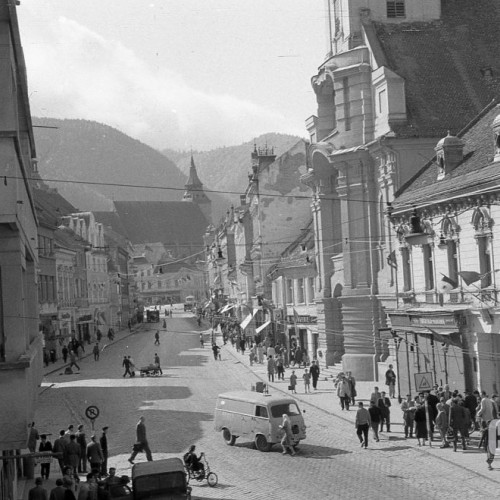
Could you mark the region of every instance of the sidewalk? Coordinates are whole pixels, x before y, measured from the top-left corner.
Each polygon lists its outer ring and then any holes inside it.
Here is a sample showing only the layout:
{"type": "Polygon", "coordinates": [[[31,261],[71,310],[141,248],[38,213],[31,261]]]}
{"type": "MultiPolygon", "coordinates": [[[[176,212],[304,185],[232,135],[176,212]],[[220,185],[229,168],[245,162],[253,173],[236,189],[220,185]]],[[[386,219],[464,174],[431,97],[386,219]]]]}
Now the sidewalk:
{"type": "MultiPolygon", "coordinates": [[[[470,440],[470,444],[464,452],[459,445],[458,452],[453,452],[453,448],[441,449],[437,429],[434,435],[432,446],[418,447],[417,438],[404,438],[404,432],[403,415],[397,398],[393,398],[390,417],[391,421],[391,433],[384,432],[379,433],[380,443],[374,443],[370,430],[370,447],[375,448],[387,449],[393,446],[403,446],[412,448],[417,452],[430,454],[439,460],[450,462],[468,472],[472,471],[500,483],[500,475],[495,473],[500,471],[500,457],[493,462],[494,472],[488,471],[485,452],[478,449],[479,433],[474,433],[470,440]]],[[[303,369],[296,368],[297,382],[297,393],[292,396],[301,403],[305,403],[352,424],[353,446],[359,446],[355,432],[354,427],[357,404],[348,411],[342,411],[333,383],[338,373],[342,371],[340,366],[336,366],[322,370],[317,386],[317,390],[307,394],[304,393],[304,387],[301,376],[303,369]]],[[[279,392],[290,395],[288,389],[290,373],[294,368],[285,369],[285,381],[268,382],[266,363],[261,364],[255,363],[250,367],[249,350],[242,356],[229,342],[222,348],[222,353],[239,361],[260,380],[267,384],[270,392],[279,392]]],[[[381,391],[386,389],[383,382],[356,382],[356,389],[357,393],[356,402],[362,401],[365,407],[369,405],[370,397],[374,387],[378,386],[381,391]]],[[[218,344],[222,345],[222,338],[218,338],[218,344]]],[[[249,389],[253,381],[249,380],[249,389]]]]}
{"type": "MultiPolygon", "coordinates": [[[[112,345],[125,339],[137,332],[143,329],[144,325],[152,325],[147,323],[138,323],[132,327],[131,331],[127,328],[121,330],[115,333],[114,340],[110,341],[105,335],[101,340],[101,350],[108,346],[112,345]]],[[[49,363],[49,365],[43,367],[44,377],[60,371],[65,367],[70,365],[68,361],[65,364],[61,356],[55,363],[49,363]]],[[[85,345],[86,350],[79,359],[85,359],[94,355],[92,350],[95,343],[85,345]]]]}

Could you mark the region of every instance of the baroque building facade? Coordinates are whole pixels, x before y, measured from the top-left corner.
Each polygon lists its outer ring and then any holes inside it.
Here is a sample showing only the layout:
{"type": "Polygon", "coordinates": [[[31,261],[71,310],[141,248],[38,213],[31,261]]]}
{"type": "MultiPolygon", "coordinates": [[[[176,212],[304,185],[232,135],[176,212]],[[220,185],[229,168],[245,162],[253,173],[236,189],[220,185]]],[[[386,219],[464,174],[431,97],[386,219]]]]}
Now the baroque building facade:
{"type": "Polygon", "coordinates": [[[319,343],[327,364],[334,362],[337,352],[341,355],[344,369],[352,372],[360,380],[378,380],[380,371],[384,371],[388,353],[380,332],[388,327],[384,308],[394,303],[395,269],[386,260],[393,250],[392,230],[384,215],[386,205],[392,201],[396,192],[415,175],[424,160],[433,157],[436,142],[450,130],[457,132],[490,101],[498,90],[498,78],[492,76],[492,69],[498,65],[496,56],[495,23],[500,13],[498,6],[490,2],[491,11],[487,15],[469,2],[426,0],[419,2],[401,1],[327,0],[328,15],[327,31],[329,52],[312,80],[317,102],[317,113],[306,121],[311,143],[308,152],[308,171],[301,180],[311,188],[317,269],[316,290],[319,343]]]}

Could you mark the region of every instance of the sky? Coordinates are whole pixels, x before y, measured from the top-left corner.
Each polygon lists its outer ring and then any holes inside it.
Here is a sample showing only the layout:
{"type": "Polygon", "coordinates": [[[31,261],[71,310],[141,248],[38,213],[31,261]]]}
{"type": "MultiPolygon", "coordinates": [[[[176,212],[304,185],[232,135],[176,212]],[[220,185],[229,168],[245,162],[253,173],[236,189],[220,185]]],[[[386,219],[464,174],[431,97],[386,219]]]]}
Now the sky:
{"type": "Polygon", "coordinates": [[[316,113],[316,102],[310,82],[326,55],[325,13],[324,0],[22,0],[18,10],[21,39],[25,55],[32,116],[40,117],[88,119],[107,124],[157,149],[204,150],[243,143],[265,132],[291,133],[306,137],[305,119],[316,113]]]}

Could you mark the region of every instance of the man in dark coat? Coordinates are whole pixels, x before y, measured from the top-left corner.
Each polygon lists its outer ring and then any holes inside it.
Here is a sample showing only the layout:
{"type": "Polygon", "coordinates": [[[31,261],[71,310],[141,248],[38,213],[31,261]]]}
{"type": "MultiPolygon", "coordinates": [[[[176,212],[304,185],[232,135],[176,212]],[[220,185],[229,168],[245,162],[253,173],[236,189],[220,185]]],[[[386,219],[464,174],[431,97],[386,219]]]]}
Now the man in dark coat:
{"type": "Polygon", "coordinates": [[[468,424],[467,419],[467,414],[464,407],[458,404],[457,398],[452,399],[452,405],[450,411],[450,426],[453,431],[453,439],[454,451],[457,452],[458,433],[459,431],[462,443],[462,449],[466,451],[466,443],[465,438],[467,434],[467,428],[468,424]]]}
{"type": "MultiPolygon", "coordinates": [[[[39,452],[52,452],[53,450],[52,444],[47,439],[47,438],[46,434],[42,434],[41,437],[41,441],[39,447],[39,452]]],[[[41,477],[47,479],[49,479],[50,471],[50,462],[46,463],[41,463],[41,477]]]]}
{"type": "Polygon", "coordinates": [[[76,436],[76,440],[80,447],[80,463],[78,469],[78,473],[87,473],[87,463],[86,450],[87,446],[86,435],[83,429],[83,424],[79,424],[77,430],[76,436]]]}
{"type": "Polygon", "coordinates": [[[96,435],[91,435],[91,441],[88,443],[86,452],[88,461],[89,461],[92,471],[100,472],[101,468],[101,464],[103,460],[103,456],[102,451],[100,445],[96,440],[96,435]]]}
{"type": "Polygon", "coordinates": [[[130,362],[129,358],[126,357],[128,356],[124,356],[122,363],[122,366],[125,367],[125,372],[122,377],[126,377],[127,373],[131,378],[132,376],[132,374],[130,370],[130,362]]]}
{"type": "Polygon", "coordinates": [[[152,461],[152,454],[147,440],[145,423],[145,417],[141,416],[139,421],[136,427],[136,442],[133,447],[133,451],[130,458],[128,460],[132,465],[135,458],[139,452],[144,451],[146,455],[148,461],[152,461]]]}
{"type": "Polygon", "coordinates": [[[101,464],[101,475],[103,476],[107,475],[107,470],[108,450],[107,435],[106,435],[108,428],[108,426],[104,426],[102,430],[102,434],[100,438],[100,444],[102,452],[103,458],[103,460],[101,464]]]}
{"type": "Polygon", "coordinates": [[[54,442],[53,447],[53,452],[55,453],[59,453],[62,455],[58,456],[58,460],[61,472],[63,471],[65,463],[64,460],[66,444],[67,444],[65,437],[64,439],[65,433],[66,432],[64,429],[60,431],[59,436],[54,442]]]}
{"type": "Polygon", "coordinates": [[[64,500],[65,496],[65,492],[66,490],[63,486],[63,480],[59,477],[56,481],[56,487],[51,490],[49,500],[64,500]]]}
{"type": "Polygon", "coordinates": [[[390,398],[386,397],[386,394],[383,390],[381,393],[381,397],[378,401],[378,407],[380,408],[381,412],[380,432],[383,432],[383,426],[385,421],[387,432],[391,432],[390,429],[390,409],[391,403],[390,398]]]}
{"type": "Polygon", "coordinates": [[[47,491],[42,485],[43,481],[41,477],[37,477],[35,481],[35,487],[29,490],[28,499],[29,500],[48,500],[48,495],[47,491]]]}
{"type": "Polygon", "coordinates": [[[320,369],[319,364],[317,361],[313,360],[309,371],[311,375],[313,388],[315,391],[317,388],[317,384],[320,374],[320,369]]]}

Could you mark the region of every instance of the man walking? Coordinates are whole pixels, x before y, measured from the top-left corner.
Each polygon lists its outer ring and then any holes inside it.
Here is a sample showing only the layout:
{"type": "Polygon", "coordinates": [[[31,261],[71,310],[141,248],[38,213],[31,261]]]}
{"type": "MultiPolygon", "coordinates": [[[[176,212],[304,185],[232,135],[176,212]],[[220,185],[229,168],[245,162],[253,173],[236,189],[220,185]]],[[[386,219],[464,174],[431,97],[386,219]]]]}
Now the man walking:
{"type": "Polygon", "coordinates": [[[157,330],[155,334],[155,343],[153,344],[157,345],[160,345],[160,341],[159,330],[157,330]]]}
{"type": "Polygon", "coordinates": [[[387,432],[391,432],[390,429],[390,410],[391,402],[384,391],[381,392],[381,397],[378,401],[378,407],[380,408],[382,417],[380,428],[380,431],[383,432],[383,425],[385,421],[387,432]]]}
{"type": "Polygon", "coordinates": [[[139,452],[144,451],[146,455],[148,462],[153,460],[151,451],[148,443],[146,434],[145,417],[141,416],[137,424],[136,429],[136,442],[133,447],[133,451],[128,461],[132,464],[134,464],[134,460],[139,452]]]}
{"type": "Polygon", "coordinates": [[[351,396],[350,392],[349,385],[344,375],[341,375],[339,379],[336,380],[337,395],[339,398],[342,410],[347,409],[345,410],[349,411],[349,405],[351,396]]]}
{"type": "Polygon", "coordinates": [[[93,348],[93,352],[94,360],[97,361],[99,360],[100,352],[99,345],[100,344],[96,343],[93,348]]]}
{"type": "Polygon", "coordinates": [[[395,397],[395,392],[396,374],[393,369],[393,365],[391,364],[390,364],[388,369],[385,374],[386,382],[385,381],[386,384],[389,388],[389,395],[390,399],[395,397]]]}
{"type": "Polygon", "coordinates": [[[28,496],[28,500],[48,500],[48,493],[46,489],[42,486],[43,481],[41,477],[37,477],[35,481],[35,487],[31,488],[29,491],[28,496]]]}
{"type": "Polygon", "coordinates": [[[371,400],[368,410],[370,415],[371,423],[370,425],[372,429],[374,436],[375,441],[379,443],[379,428],[382,417],[381,409],[371,400]]]}
{"type": "Polygon", "coordinates": [[[74,365],[78,371],[80,371],[80,367],[79,366],[76,362],[76,358],[77,358],[75,351],[71,350],[69,353],[70,361],[69,368],[72,368],[74,365]]]}
{"type": "Polygon", "coordinates": [[[67,443],[64,437],[66,432],[63,428],[59,433],[59,437],[54,441],[53,448],[53,452],[61,455],[57,457],[61,473],[63,472],[64,466],[64,458],[66,446],[67,443]]]}
{"type": "Polygon", "coordinates": [[[163,373],[161,367],[159,354],[155,353],[154,358],[154,364],[156,368],[160,375],[164,374],[163,373]]]}
{"type": "Polygon", "coordinates": [[[122,363],[122,366],[125,367],[125,372],[122,377],[126,377],[127,373],[129,376],[130,377],[132,377],[132,374],[130,370],[130,360],[126,357],[128,356],[124,356],[122,363]]]}
{"type": "Polygon", "coordinates": [[[320,374],[320,369],[319,364],[317,361],[313,360],[310,368],[310,372],[312,379],[312,383],[314,391],[315,390],[317,390],[317,384],[320,374]]]}
{"type": "Polygon", "coordinates": [[[91,440],[87,446],[86,455],[91,467],[91,471],[99,474],[101,469],[101,464],[103,460],[103,456],[102,451],[100,445],[96,440],[96,436],[92,434],[91,440]]]}
{"type": "Polygon", "coordinates": [[[103,458],[101,465],[101,476],[103,476],[107,475],[107,468],[108,452],[107,431],[109,427],[105,426],[102,430],[102,434],[100,438],[100,444],[102,452],[103,458]]]}
{"type": "Polygon", "coordinates": [[[79,424],[77,428],[76,439],[77,442],[80,447],[80,461],[78,469],[78,473],[87,473],[87,461],[86,452],[87,446],[86,435],[83,429],[83,424],[79,424]]]}
{"type": "Polygon", "coordinates": [[[368,444],[368,431],[371,424],[371,419],[370,414],[367,409],[363,407],[363,403],[358,401],[358,409],[356,413],[355,424],[356,432],[361,445],[361,447],[367,448],[368,444]]]}

